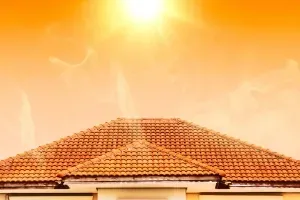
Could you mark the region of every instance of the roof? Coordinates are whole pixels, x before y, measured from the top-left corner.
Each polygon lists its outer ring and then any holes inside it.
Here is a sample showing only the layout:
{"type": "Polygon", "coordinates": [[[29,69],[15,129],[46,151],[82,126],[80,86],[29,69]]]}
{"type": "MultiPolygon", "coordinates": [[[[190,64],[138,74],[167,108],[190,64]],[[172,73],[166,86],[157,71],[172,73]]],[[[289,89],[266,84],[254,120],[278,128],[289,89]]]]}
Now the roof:
{"type": "Polygon", "coordinates": [[[150,143],[144,140],[140,140],[109,152],[89,161],[71,168],[59,174],[59,177],[75,176],[79,177],[94,176],[152,176],[158,175],[167,176],[174,175],[172,176],[195,175],[220,175],[225,176],[224,172],[215,168],[173,152],[169,150],[150,143]]]}
{"type": "MultiPolygon", "coordinates": [[[[113,152],[117,149],[123,148],[127,145],[139,140],[146,141],[143,145],[150,150],[158,153],[174,155],[172,161],[177,162],[183,158],[185,165],[193,169],[191,162],[195,162],[202,165],[201,169],[219,173],[225,172],[226,176],[223,179],[234,182],[241,183],[276,183],[280,182],[299,183],[300,179],[300,167],[298,161],[263,148],[255,146],[183,120],[176,118],[146,118],[132,119],[118,118],[118,119],[96,126],[51,143],[4,160],[0,162],[0,183],[54,182],[63,179],[57,175],[64,174],[68,169],[70,173],[84,172],[88,174],[93,166],[95,161],[108,162],[108,160],[102,159],[113,152]]],[[[129,150],[120,155],[124,161],[133,162],[138,157],[130,156],[133,150],[129,150]]],[[[170,157],[155,157],[161,162],[165,161],[166,166],[170,157]]],[[[105,169],[109,169],[109,165],[105,165],[105,169]]],[[[130,172],[134,175],[130,168],[126,168],[130,172]]],[[[100,169],[95,172],[102,173],[100,169]]],[[[153,168],[152,173],[157,173],[153,168]]],[[[144,166],[150,168],[149,164],[144,166]]]]}

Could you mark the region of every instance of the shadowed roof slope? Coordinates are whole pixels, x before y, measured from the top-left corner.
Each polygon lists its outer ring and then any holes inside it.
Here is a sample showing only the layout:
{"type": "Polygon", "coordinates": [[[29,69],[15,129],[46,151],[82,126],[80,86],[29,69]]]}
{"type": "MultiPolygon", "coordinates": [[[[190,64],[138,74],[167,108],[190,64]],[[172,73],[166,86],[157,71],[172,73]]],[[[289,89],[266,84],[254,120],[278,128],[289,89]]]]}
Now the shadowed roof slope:
{"type": "Polygon", "coordinates": [[[259,182],[263,183],[292,182],[300,182],[299,165],[298,161],[270,151],[241,141],[185,121],[177,118],[164,119],[160,118],[153,118],[129,119],[120,118],[94,127],[52,143],[7,159],[0,162],[0,183],[23,182],[54,182],[61,179],[57,176],[63,171],[101,156],[115,149],[121,148],[137,140],[145,140],[151,144],[159,146],[190,159],[207,165],[220,170],[224,171],[226,175],[225,180],[242,183],[246,183],[259,182]]]}

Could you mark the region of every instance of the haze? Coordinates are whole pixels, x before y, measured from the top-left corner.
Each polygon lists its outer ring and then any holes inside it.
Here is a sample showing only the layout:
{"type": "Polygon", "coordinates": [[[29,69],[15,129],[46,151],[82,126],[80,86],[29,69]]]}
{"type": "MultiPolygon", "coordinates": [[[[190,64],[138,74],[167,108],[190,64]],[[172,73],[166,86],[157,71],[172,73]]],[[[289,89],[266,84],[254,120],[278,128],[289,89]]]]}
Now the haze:
{"type": "Polygon", "coordinates": [[[77,0],[67,1],[38,1],[29,0],[21,3],[5,2],[1,12],[0,65],[0,135],[0,158],[5,158],[118,117],[179,117],[221,132],[299,159],[300,149],[298,142],[300,138],[300,109],[298,105],[300,98],[300,29],[300,15],[298,1],[276,1],[271,3],[255,1],[242,2],[234,0],[168,0],[168,8],[171,14],[161,18],[153,24],[138,24],[122,21],[120,0],[104,0],[97,4],[92,1],[77,0]]]}

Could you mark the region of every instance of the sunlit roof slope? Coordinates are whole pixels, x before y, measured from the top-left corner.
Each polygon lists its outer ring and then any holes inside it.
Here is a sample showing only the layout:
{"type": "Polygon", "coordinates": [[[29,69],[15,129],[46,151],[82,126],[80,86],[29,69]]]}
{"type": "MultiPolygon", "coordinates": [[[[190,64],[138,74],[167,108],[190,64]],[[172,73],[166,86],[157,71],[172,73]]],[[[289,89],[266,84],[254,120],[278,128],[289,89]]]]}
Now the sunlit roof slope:
{"type": "Polygon", "coordinates": [[[164,176],[164,172],[174,175],[204,175],[208,174],[215,175],[221,175],[226,180],[238,183],[261,183],[265,184],[286,183],[298,183],[300,179],[300,167],[298,161],[263,148],[255,146],[177,118],[147,118],[131,119],[119,118],[109,122],[99,125],[49,144],[4,160],[0,162],[0,183],[4,184],[33,183],[54,183],[67,176],[82,174],[90,175],[120,176],[124,174],[135,176],[141,173],[146,176],[155,174],[164,176]],[[144,170],[134,171],[131,167],[119,166],[121,160],[132,164],[139,163],[142,159],[135,155],[138,153],[148,159],[142,165],[144,170]],[[108,160],[117,168],[116,174],[103,174],[105,170],[110,171],[111,164],[107,164],[108,160]],[[150,160],[157,160],[158,165],[167,166],[160,168],[151,166],[150,160]],[[128,149],[121,153],[117,150],[134,144],[132,149],[128,149]],[[137,147],[136,141],[145,141],[137,147]],[[93,170],[98,165],[104,169],[93,170]],[[119,152],[112,159],[112,152],[119,152]]]}

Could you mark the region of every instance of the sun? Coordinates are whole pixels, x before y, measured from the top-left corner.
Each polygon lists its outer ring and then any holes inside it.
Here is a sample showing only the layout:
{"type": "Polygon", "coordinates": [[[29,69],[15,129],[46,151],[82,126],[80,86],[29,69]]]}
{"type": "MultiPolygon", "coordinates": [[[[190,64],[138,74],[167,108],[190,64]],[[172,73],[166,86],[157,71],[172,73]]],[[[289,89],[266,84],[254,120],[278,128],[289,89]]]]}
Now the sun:
{"type": "Polygon", "coordinates": [[[127,12],[127,13],[131,19],[137,22],[147,22],[152,21],[159,17],[162,13],[163,9],[163,0],[123,0],[125,8],[127,12]]]}

